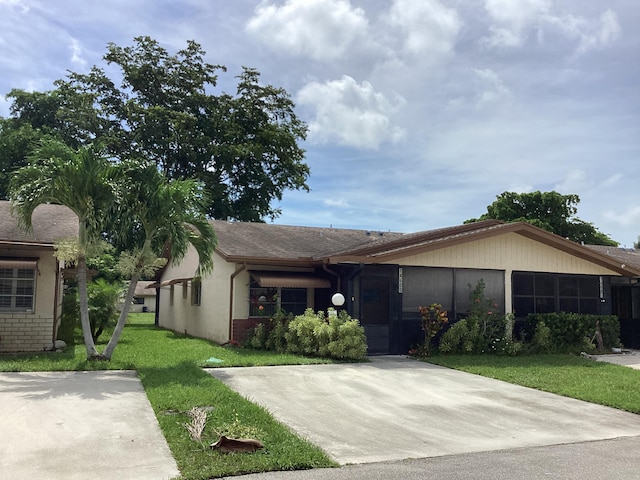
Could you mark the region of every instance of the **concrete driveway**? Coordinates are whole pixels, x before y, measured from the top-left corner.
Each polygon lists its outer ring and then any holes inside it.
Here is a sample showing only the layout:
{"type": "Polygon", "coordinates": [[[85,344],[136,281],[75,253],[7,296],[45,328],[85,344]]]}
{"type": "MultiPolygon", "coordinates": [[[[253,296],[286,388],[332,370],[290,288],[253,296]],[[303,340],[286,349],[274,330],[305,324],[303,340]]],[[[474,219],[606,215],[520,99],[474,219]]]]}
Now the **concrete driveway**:
{"type": "Polygon", "coordinates": [[[210,373],[244,396],[265,407],[277,418],[298,433],[323,449],[340,464],[379,462],[562,444],[626,437],[640,436],[640,415],[633,414],[400,357],[373,357],[371,363],[303,366],[291,366],[209,369],[210,373]]]}
{"type": "Polygon", "coordinates": [[[45,479],[49,480],[120,479],[153,480],[173,478],[180,475],[140,381],[133,371],[96,372],[58,372],[0,373],[0,477],[15,480],[45,479]]]}

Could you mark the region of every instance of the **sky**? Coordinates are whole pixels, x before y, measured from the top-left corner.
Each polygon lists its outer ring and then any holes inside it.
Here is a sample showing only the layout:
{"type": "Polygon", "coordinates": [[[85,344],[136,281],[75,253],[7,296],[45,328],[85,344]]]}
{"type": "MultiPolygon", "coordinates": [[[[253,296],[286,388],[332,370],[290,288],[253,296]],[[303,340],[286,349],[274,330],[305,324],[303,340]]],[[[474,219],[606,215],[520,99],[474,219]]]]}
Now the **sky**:
{"type": "Polygon", "coordinates": [[[640,10],[634,0],[275,0],[0,0],[0,116],[8,117],[10,104],[4,96],[13,88],[46,92],[69,71],[82,72],[101,62],[109,42],[128,47],[136,36],[149,35],[173,54],[192,39],[202,45],[209,63],[226,65],[228,72],[219,78],[219,88],[233,94],[242,65],[258,69],[263,83],[285,88],[295,103],[297,116],[307,123],[310,133],[302,144],[311,173],[308,182],[311,192],[287,191],[277,205],[283,212],[274,222],[281,224],[411,232],[456,225],[481,215],[501,192],[555,191],[579,195],[578,216],[629,248],[640,236],[640,10]]]}

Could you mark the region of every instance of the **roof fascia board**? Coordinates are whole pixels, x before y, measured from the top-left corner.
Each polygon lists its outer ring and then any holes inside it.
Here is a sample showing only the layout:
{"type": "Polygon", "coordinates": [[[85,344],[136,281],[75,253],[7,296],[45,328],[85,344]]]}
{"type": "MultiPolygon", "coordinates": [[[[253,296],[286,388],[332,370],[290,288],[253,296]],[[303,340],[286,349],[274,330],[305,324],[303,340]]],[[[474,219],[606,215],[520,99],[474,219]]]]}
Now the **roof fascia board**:
{"type": "Polygon", "coordinates": [[[524,222],[515,222],[504,225],[497,229],[488,229],[462,236],[433,241],[428,245],[418,245],[414,247],[375,256],[380,261],[391,261],[414,254],[431,251],[509,233],[516,233],[528,238],[613,271],[623,276],[640,276],[640,270],[628,266],[624,267],[612,258],[571,241],[524,222]]]}

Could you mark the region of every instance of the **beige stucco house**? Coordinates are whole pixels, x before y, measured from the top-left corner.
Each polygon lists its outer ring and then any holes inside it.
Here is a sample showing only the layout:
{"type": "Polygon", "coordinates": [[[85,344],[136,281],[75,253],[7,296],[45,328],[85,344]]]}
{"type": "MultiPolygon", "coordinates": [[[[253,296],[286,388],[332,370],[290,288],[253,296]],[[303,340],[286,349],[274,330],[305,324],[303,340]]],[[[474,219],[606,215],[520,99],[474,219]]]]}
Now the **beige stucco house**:
{"type": "Polygon", "coordinates": [[[485,283],[485,295],[496,300],[501,310],[523,318],[529,313],[559,311],[602,314],[616,313],[611,285],[635,283],[640,273],[640,264],[625,264],[605,252],[585,247],[525,223],[505,223],[490,220],[481,222],[409,234],[327,228],[301,227],[254,223],[212,221],[219,242],[215,252],[214,273],[204,278],[194,277],[198,258],[192,251],[178,266],[170,262],[155,285],[160,296],[157,321],[160,326],[223,343],[243,338],[248,329],[280,307],[298,314],[308,307],[318,310],[331,307],[331,295],[339,291],[347,299],[343,307],[365,327],[370,353],[404,353],[421,339],[419,306],[440,302],[452,318],[461,318],[469,309],[469,293],[480,279],[485,283]]]}
{"type": "Polygon", "coordinates": [[[58,205],[40,205],[33,214],[33,231],[27,234],[20,228],[16,220],[11,214],[10,203],[6,201],[0,201],[0,353],[42,351],[51,348],[55,340],[61,312],[63,288],[62,266],[53,255],[55,242],[63,239],[78,238],[78,223],[76,215],[66,207],[58,205]]]}

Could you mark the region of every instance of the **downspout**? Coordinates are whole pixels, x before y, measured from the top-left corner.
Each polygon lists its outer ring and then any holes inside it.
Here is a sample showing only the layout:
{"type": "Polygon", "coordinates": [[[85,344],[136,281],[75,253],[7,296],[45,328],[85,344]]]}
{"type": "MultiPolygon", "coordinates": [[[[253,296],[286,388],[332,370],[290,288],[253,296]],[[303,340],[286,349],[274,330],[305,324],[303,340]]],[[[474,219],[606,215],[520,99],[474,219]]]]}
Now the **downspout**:
{"type": "Polygon", "coordinates": [[[340,293],[341,287],[341,277],[335,272],[329,269],[326,263],[323,263],[322,266],[324,271],[336,277],[337,281],[336,283],[337,285],[336,291],[340,293]]]}
{"type": "Polygon", "coordinates": [[[154,325],[159,328],[159,324],[160,302],[160,292],[161,290],[159,286],[155,288],[156,293],[155,304],[154,325]]]}
{"type": "Polygon", "coordinates": [[[54,298],[53,319],[52,342],[53,348],[55,351],[55,343],[57,339],[58,321],[58,305],[60,289],[59,287],[60,281],[60,265],[59,260],[56,259],[56,273],[55,277],[54,298]]]}
{"type": "Polygon", "coordinates": [[[234,281],[237,276],[246,269],[246,263],[242,263],[234,272],[230,277],[230,294],[229,317],[229,333],[228,337],[230,342],[232,340],[233,328],[233,316],[234,294],[234,281]]]}
{"type": "MultiPolygon", "coordinates": [[[[353,288],[353,279],[357,276],[361,274],[364,269],[364,264],[360,263],[358,267],[348,278],[348,283],[347,288],[351,290],[348,294],[348,300],[351,305],[351,314],[353,315],[355,314],[354,309],[355,298],[353,288]]],[[[361,317],[360,307],[361,308],[360,302],[358,302],[358,317],[361,317]]],[[[359,295],[360,297],[360,292],[359,295]]]]}

